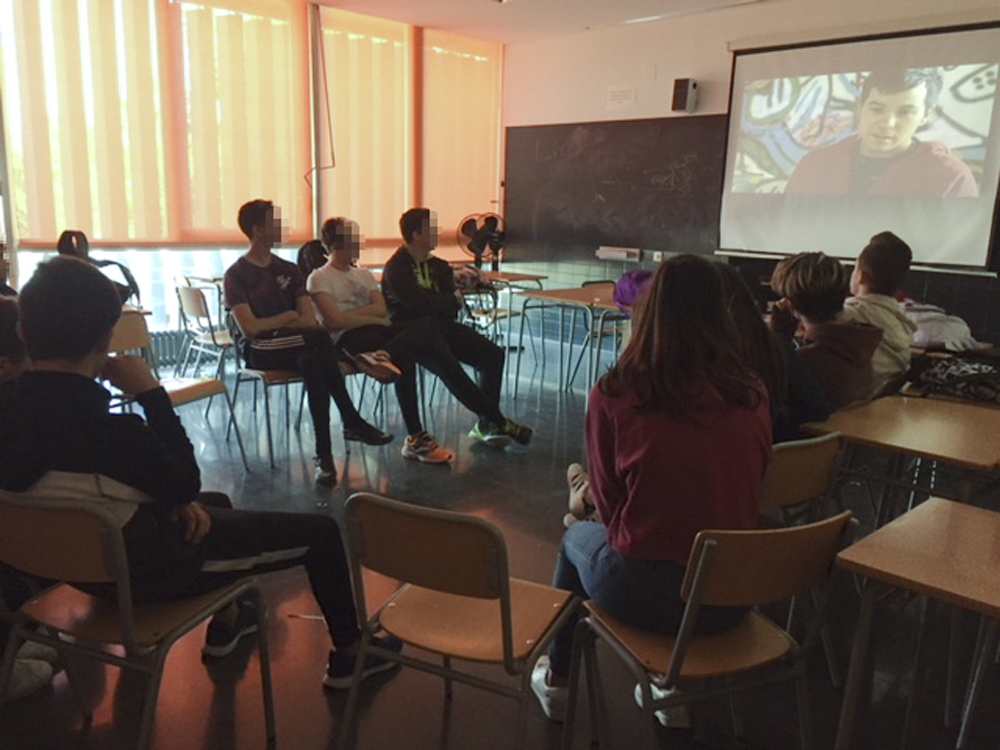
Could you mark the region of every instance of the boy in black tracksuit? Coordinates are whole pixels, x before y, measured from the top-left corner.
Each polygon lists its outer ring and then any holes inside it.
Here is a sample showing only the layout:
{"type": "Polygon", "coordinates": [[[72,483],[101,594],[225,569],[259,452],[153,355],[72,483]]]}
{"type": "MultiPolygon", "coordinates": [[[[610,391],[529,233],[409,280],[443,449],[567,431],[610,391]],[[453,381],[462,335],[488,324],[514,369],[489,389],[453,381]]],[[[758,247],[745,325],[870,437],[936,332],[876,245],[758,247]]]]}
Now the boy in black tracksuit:
{"type": "MultiPolygon", "coordinates": [[[[19,298],[21,327],[34,370],[22,374],[13,395],[0,405],[0,489],[18,493],[65,496],[68,489],[103,502],[122,524],[135,600],[141,604],[194,596],[250,574],[304,565],[336,649],[331,651],[325,685],[337,688],[348,687],[360,633],[352,596],[349,572],[337,523],[328,516],[230,510],[199,505],[200,475],[192,447],[167,395],[140,357],[107,357],[111,334],[121,311],[113,285],[95,268],[75,259],[58,258],[40,265],[19,298]],[[110,393],[94,379],[99,375],[136,399],[147,416],[108,413],[110,393]]],[[[210,625],[205,654],[219,656],[229,653],[243,635],[253,632],[253,613],[244,608],[222,614],[210,625]]],[[[375,661],[365,668],[370,674],[391,665],[375,661]]]]}
{"type": "Polygon", "coordinates": [[[442,372],[435,371],[454,395],[480,418],[468,435],[477,441],[497,447],[504,447],[514,440],[526,445],[531,440],[532,430],[507,419],[499,409],[505,357],[502,349],[470,327],[460,324],[456,319],[460,306],[455,287],[452,269],[447,262],[430,255],[438,240],[436,216],[426,208],[414,208],[404,213],[399,221],[404,243],[387,262],[383,273],[382,288],[393,323],[431,319],[447,347],[438,359],[442,372]],[[469,364],[478,372],[480,382],[478,386],[468,378],[459,363],[469,364]]]}

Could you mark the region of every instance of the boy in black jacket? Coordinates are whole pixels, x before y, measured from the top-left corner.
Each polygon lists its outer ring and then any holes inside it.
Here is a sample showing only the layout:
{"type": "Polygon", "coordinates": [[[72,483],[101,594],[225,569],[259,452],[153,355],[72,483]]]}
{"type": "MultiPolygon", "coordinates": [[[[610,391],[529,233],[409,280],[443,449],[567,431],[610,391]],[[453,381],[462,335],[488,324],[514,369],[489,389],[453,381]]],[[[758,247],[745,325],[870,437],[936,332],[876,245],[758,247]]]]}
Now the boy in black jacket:
{"type": "MultiPolygon", "coordinates": [[[[108,357],[108,348],[121,308],[115,288],[97,269],[77,259],[60,257],[41,264],[19,295],[20,330],[34,369],[21,375],[14,395],[0,406],[0,490],[41,495],[87,494],[103,500],[122,524],[135,601],[142,603],[193,597],[250,574],[304,565],[336,648],[331,652],[324,684],[334,688],[348,688],[360,633],[351,591],[349,572],[337,523],[328,516],[240,511],[199,505],[200,475],[191,445],[167,395],[141,358],[128,356],[108,357]],[[110,393],[95,380],[100,376],[134,398],[144,409],[146,421],[136,415],[108,413],[110,393]]],[[[217,616],[210,625],[204,653],[221,657],[231,652],[241,637],[255,631],[254,615],[245,604],[217,616]]],[[[391,664],[374,660],[366,666],[366,674],[389,668],[391,664]]]]}
{"type": "Polygon", "coordinates": [[[413,208],[402,214],[399,224],[404,242],[384,267],[382,286],[392,323],[430,319],[447,345],[445,362],[447,377],[436,371],[450,391],[468,408],[479,416],[469,435],[476,441],[496,447],[504,447],[514,440],[523,444],[531,442],[532,430],[507,419],[499,409],[505,357],[502,349],[472,328],[455,320],[461,304],[455,288],[453,272],[448,263],[431,255],[438,242],[437,217],[427,208],[413,208]],[[479,386],[468,378],[458,363],[469,364],[479,375],[479,386]]]}

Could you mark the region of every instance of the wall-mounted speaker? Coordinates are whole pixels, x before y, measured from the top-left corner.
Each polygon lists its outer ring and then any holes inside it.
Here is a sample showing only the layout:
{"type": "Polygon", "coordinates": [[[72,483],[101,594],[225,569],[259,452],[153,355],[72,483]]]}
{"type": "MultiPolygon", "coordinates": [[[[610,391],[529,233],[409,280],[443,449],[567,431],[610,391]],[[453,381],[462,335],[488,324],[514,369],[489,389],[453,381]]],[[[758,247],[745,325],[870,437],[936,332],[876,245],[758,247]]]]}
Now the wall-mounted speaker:
{"type": "Polygon", "coordinates": [[[673,93],[672,110],[676,112],[694,112],[697,106],[698,92],[698,81],[688,78],[682,79],[675,79],[673,93]]]}

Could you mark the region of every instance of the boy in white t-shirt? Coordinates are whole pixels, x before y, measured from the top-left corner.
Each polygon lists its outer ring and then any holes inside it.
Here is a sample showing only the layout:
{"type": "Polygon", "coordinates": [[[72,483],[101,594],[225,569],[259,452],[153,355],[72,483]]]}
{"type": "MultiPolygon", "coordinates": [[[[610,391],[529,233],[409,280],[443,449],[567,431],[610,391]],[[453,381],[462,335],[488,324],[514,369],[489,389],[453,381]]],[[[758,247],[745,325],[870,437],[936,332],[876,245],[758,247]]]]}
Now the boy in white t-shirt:
{"type": "Polygon", "coordinates": [[[415,372],[415,354],[432,334],[421,325],[394,326],[390,322],[384,299],[373,275],[367,270],[353,265],[360,252],[363,240],[357,224],[347,219],[337,218],[326,221],[322,230],[323,244],[331,252],[328,262],[308,275],[307,286],[319,317],[340,349],[355,357],[379,362],[382,366],[395,368],[400,375],[395,381],[396,393],[408,434],[401,453],[406,458],[427,463],[445,463],[453,457],[452,452],[439,446],[431,435],[424,430],[420,417],[415,372]]]}
{"type": "Polygon", "coordinates": [[[912,251],[904,241],[891,232],[885,231],[873,236],[859,256],[850,280],[851,297],[846,299],[839,322],[868,324],[883,330],[883,337],[872,358],[874,386],[873,396],[882,391],[889,382],[906,372],[910,365],[913,336],[917,326],[905,316],[902,306],[893,296],[899,291],[912,259],[912,251]]]}

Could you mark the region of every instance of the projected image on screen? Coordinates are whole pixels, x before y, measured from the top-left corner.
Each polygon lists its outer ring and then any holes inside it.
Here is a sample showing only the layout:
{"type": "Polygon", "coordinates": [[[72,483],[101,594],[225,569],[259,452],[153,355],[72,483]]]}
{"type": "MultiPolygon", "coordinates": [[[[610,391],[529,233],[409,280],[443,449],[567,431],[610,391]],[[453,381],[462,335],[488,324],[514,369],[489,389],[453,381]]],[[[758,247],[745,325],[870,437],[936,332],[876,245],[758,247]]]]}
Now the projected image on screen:
{"type": "Polygon", "coordinates": [[[986,24],[739,51],[734,60],[719,243],[723,251],[784,255],[816,250],[846,260],[854,259],[871,236],[887,230],[904,239],[914,251],[914,264],[970,269],[1000,266],[1000,232],[996,211],[1000,178],[1000,24],[986,24]]]}
{"type": "Polygon", "coordinates": [[[750,81],[745,90],[732,189],[736,192],[761,192],[824,195],[909,195],[974,197],[979,194],[1000,66],[990,63],[920,68],[886,68],[869,71],[750,81]]]}

